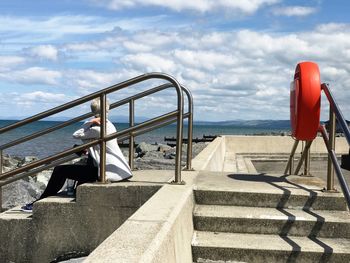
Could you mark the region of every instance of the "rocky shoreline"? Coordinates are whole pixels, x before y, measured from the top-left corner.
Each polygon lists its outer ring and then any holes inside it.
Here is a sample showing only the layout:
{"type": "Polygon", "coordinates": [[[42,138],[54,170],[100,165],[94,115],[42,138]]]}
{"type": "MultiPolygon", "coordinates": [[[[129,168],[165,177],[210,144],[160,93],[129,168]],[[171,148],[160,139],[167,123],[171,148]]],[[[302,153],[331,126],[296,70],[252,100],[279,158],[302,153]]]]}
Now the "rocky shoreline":
{"type": "MultiPolygon", "coordinates": [[[[25,178],[4,186],[2,190],[3,198],[3,203],[2,205],[4,209],[9,209],[16,206],[31,202],[39,197],[45,188],[53,169],[48,169],[32,177],[25,178]]],[[[143,142],[136,147],[134,155],[134,164],[135,170],[170,170],[174,169],[176,148],[163,144],[150,144],[143,142]]],[[[3,159],[3,165],[4,163],[3,171],[6,172],[29,163],[38,159],[36,156],[29,156],[22,158],[14,156],[5,155],[3,159]]],[[[209,143],[193,143],[193,158],[206,147],[209,143]]],[[[187,144],[183,144],[182,155],[182,165],[185,165],[186,160],[187,144]]],[[[128,159],[128,149],[122,148],[125,157],[128,159]]],[[[77,158],[70,163],[75,163],[81,160],[77,158]]]]}

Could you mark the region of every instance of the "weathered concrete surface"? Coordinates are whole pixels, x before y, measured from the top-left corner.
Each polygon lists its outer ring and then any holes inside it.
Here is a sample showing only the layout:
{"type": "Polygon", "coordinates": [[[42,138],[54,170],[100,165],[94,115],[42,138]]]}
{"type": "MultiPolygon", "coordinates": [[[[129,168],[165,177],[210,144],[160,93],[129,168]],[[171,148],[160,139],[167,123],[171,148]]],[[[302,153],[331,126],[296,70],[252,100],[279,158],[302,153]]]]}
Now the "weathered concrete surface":
{"type": "Polygon", "coordinates": [[[73,198],[52,197],[44,199],[34,204],[33,215],[19,211],[19,207],[0,213],[0,240],[5,242],[0,242],[0,262],[49,262],[60,256],[68,253],[85,255],[89,253],[112,233],[159,189],[173,178],[173,171],[139,171],[134,173],[134,176],[130,182],[113,183],[105,185],[89,184],[78,187],[77,194],[77,201],[73,198]]]}
{"type": "Polygon", "coordinates": [[[234,205],[254,207],[254,206],[267,207],[274,207],[293,208],[300,207],[307,209],[311,207],[322,210],[346,210],[347,206],[342,193],[325,193],[321,191],[324,185],[323,181],[315,177],[311,178],[296,176],[289,176],[256,174],[235,174],[219,172],[211,172],[201,171],[197,178],[195,193],[196,202],[200,204],[225,205],[234,205]]]}
{"type": "Polygon", "coordinates": [[[33,253],[31,245],[34,241],[32,233],[34,230],[33,225],[33,221],[31,217],[31,214],[19,212],[20,211],[11,210],[4,213],[0,214],[0,262],[30,262],[31,254],[33,253]]]}
{"type": "Polygon", "coordinates": [[[192,262],[192,255],[190,245],[193,233],[192,213],[194,204],[192,186],[193,188],[193,180],[197,174],[196,172],[183,172],[183,178],[186,182],[186,185],[166,185],[161,189],[150,199],[118,229],[101,244],[97,249],[92,252],[84,262],[148,262],[192,262]]]}
{"type": "MultiPolygon", "coordinates": [[[[26,246],[26,253],[12,255],[4,260],[16,262],[17,258],[26,259],[30,262],[48,262],[58,255],[69,252],[89,252],[98,247],[85,261],[88,262],[164,262],[192,262],[192,258],[190,245],[193,231],[192,210],[194,205],[192,191],[193,179],[197,176],[198,172],[184,172],[185,186],[165,185],[133,215],[126,220],[133,212],[129,210],[134,206],[142,204],[149,192],[139,189],[133,185],[134,181],[137,185],[164,185],[164,178],[158,180],[156,171],[143,171],[145,176],[143,180],[134,177],[132,183],[120,183],[120,191],[115,191],[113,185],[100,186],[94,185],[89,185],[79,188],[77,195],[77,203],[69,200],[54,199],[39,202],[35,205],[33,218],[28,220],[29,226],[19,226],[25,229],[37,229],[38,234],[28,241],[23,241],[22,247],[26,246]],[[62,241],[53,240],[62,235],[62,241]],[[44,247],[49,247],[49,251],[43,252],[44,247]],[[128,195],[124,193],[130,193],[130,199],[125,199],[128,195]],[[102,244],[98,246],[107,236],[109,236],[102,244]],[[121,228],[115,229],[122,224],[121,228]]],[[[225,173],[225,180],[217,180],[222,173],[200,173],[197,183],[203,180],[207,183],[196,190],[196,198],[201,202],[211,201],[215,204],[221,204],[222,200],[234,202],[248,206],[247,201],[253,206],[257,204],[267,202],[267,207],[276,207],[276,201],[279,207],[296,207],[325,209],[325,203],[335,210],[345,210],[346,206],[341,194],[334,194],[336,198],[332,198],[320,192],[321,183],[316,180],[312,183],[311,192],[302,188],[306,184],[297,178],[289,177],[289,183],[284,183],[270,177],[266,176],[264,185],[259,188],[256,175],[246,176],[254,171],[248,159],[243,159],[239,168],[236,158],[236,154],[255,152],[258,147],[264,153],[278,153],[284,149],[286,153],[290,152],[293,142],[292,138],[273,136],[262,136],[253,140],[253,136],[227,136],[218,138],[212,143],[193,160],[193,166],[196,170],[223,171],[231,171],[231,161],[236,163],[233,167],[234,171],[245,170],[244,174],[225,173]],[[210,197],[200,197],[200,193],[211,192],[210,197]],[[226,158],[228,153],[232,154],[232,158],[226,158]],[[232,185],[232,179],[237,180],[236,184],[232,185]],[[208,180],[208,176],[215,181],[208,180]],[[223,187],[222,191],[217,189],[223,187]]],[[[14,245],[27,230],[11,236],[1,232],[1,237],[8,238],[14,245]]],[[[4,228],[15,223],[18,218],[5,219],[0,216],[0,224],[7,224],[4,228]]],[[[173,171],[161,171],[169,174],[166,181],[173,177],[173,171]]],[[[1,247],[0,252],[7,251],[6,247],[1,247]]],[[[319,149],[318,143],[314,145],[315,151],[319,149]]]]}
{"type": "MultiPolygon", "coordinates": [[[[294,141],[291,137],[287,136],[237,136],[225,135],[226,151],[229,151],[239,153],[290,153],[294,143],[294,141]]],[[[321,137],[317,137],[313,142],[311,146],[311,153],[326,153],[327,151],[323,140],[321,137]]],[[[336,137],[336,153],[348,153],[349,149],[348,145],[344,137],[336,137]]],[[[298,144],[297,152],[301,152],[301,143],[298,144]]]]}
{"type": "Polygon", "coordinates": [[[198,171],[201,170],[216,171],[220,171],[223,169],[223,165],[225,157],[226,149],[225,141],[224,137],[217,137],[214,141],[209,144],[204,150],[200,152],[192,162],[192,165],[193,169],[198,171]]]}
{"type": "Polygon", "coordinates": [[[350,241],[346,239],[335,239],[325,238],[311,239],[307,237],[285,237],[277,235],[263,235],[235,233],[205,232],[196,231],[193,241],[193,250],[195,257],[195,262],[199,262],[199,258],[214,260],[221,262],[232,261],[235,259],[240,262],[304,262],[308,263],[319,262],[337,262],[341,263],[350,261],[350,241]]]}
{"type": "Polygon", "coordinates": [[[312,211],[297,209],[281,209],[261,207],[227,206],[228,205],[196,205],[194,213],[194,223],[195,229],[200,231],[223,232],[245,233],[303,236],[315,237],[338,238],[350,238],[350,215],[348,211],[336,211],[322,210],[312,211]]]}
{"type": "Polygon", "coordinates": [[[221,172],[211,172],[201,171],[196,180],[195,198],[197,205],[195,206],[194,217],[195,234],[192,243],[193,258],[194,262],[218,261],[259,262],[349,262],[350,258],[350,223],[350,215],[343,196],[339,193],[325,193],[321,191],[323,184],[322,180],[312,177],[257,174],[244,174],[221,172]]]}

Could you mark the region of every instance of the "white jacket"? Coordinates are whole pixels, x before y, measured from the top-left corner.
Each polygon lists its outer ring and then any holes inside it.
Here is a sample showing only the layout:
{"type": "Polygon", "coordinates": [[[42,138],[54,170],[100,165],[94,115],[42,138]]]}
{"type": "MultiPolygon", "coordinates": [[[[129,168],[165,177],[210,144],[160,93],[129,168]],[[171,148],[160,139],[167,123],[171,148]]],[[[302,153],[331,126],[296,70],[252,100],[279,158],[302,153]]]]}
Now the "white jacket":
{"type": "MultiPolygon", "coordinates": [[[[119,181],[131,177],[132,173],[130,168],[117,143],[117,139],[114,139],[106,142],[106,179],[110,181],[119,181]]],[[[73,137],[77,139],[80,139],[84,142],[86,142],[100,137],[100,126],[94,125],[92,126],[90,122],[85,122],[82,126],[82,128],[74,132],[73,137]]],[[[96,166],[99,168],[100,160],[100,145],[96,145],[89,148],[89,153],[93,158],[96,166]]],[[[106,126],[106,131],[107,135],[117,132],[115,126],[107,119],[106,126]]]]}

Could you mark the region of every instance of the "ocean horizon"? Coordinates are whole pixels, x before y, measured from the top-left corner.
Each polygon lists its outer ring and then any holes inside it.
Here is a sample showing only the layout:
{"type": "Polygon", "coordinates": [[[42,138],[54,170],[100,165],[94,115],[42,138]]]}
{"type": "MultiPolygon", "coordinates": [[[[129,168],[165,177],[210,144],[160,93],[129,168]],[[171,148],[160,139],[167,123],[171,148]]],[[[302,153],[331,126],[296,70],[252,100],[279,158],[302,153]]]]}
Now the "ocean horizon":
{"type": "MultiPolygon", "coordinates": [[[[263,121],[235,121],[215,123],[201,122],[194,122],[193,129],[193,138],[201,138],[205,135],[262,135],[286,133],[290,132],[289,122],[283,121],[263,121]]],[[[79,129],[82,123],[77,123],[59,130],[10,148],[4,150],[4,154],[21,157],[28,156],[35,156],[42,158],[70,148],[75,144],[81,143],[81,141],[75,139],[71,136],[75,130],[79,129]]],[[[5,133],[0,135],[0,145],[2,145],[44,129],[46,129],[59,124],[62,121],[38,121],[5,133]]],[[[166,144],[163,138],[176,136],[176,125],[173,124],[154,130],[136,137],[135,139],[136,143],[145,142],[153,144],[157,143],[166,144]]],[[[0,120],[0,128],[18,122],[15,120],[0,120]]],[[[119,131],[129,127],[128,123],[123,123],[113,122],[119,131]]],[[[184,138],[187,138],[187,123],[185,119],[184,124],[184,138]]]]}

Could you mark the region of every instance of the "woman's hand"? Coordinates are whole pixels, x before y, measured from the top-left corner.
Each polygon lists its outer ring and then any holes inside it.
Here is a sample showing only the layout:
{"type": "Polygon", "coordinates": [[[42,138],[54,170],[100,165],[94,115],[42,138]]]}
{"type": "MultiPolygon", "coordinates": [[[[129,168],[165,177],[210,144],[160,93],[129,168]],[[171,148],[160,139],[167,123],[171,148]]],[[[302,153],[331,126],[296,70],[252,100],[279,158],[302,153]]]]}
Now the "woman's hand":
{"type": "Polygon", "coordinates": [[[100,125],[101,124],[101,120],[100,117],[96,117],[98,118],[91,119],[89,122],[93,125],[95,124],[96,125],[100,125]]]}

